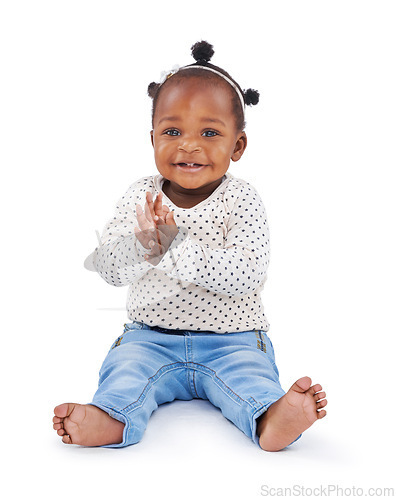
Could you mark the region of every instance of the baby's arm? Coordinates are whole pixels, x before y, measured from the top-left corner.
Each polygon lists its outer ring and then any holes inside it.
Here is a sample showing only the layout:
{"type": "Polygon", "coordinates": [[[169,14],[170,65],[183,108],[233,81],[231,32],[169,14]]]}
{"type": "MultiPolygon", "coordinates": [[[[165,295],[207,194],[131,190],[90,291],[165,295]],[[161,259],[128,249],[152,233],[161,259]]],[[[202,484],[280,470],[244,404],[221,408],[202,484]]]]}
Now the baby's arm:
{"type": "Polygon", "coordinates": [[[165,272],[168,276],[180,279],[184,282],[195,284],[217,293],[229,296],[241,296],[251,293],[264,283],[269,262],[270,251],[269,242],[269,232],[265,209],[259,194],[249,185],[230,211],[230,215],[227,225],[227,231],[223,248],[211,248],[207,245],[197,242],[188,236],[178,247],[167,253],[156,267],[165,272]]]}

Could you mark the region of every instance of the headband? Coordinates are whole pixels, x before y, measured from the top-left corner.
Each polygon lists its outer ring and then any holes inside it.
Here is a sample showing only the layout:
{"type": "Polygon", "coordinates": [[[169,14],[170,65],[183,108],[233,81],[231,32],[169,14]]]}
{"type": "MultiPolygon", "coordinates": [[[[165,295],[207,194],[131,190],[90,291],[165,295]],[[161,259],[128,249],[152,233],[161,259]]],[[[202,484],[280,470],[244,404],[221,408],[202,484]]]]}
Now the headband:
{"type": "Polygon", "coordinates": [[[245,103],[244,98],[242,94],[239,89],[232,80],[220,72],[207,66],[197,65],[190,65],[192,66],[187,66],[179,68],[178,66],[174,66],[170,72],[162,72],[162,76],[160,86],[168,79],[176,73],[181,70],[192,69],[196,68],[210,71],[220,76],[232,86],[236,92],[240,100],[243,110],[245,110],[245,103]]]}

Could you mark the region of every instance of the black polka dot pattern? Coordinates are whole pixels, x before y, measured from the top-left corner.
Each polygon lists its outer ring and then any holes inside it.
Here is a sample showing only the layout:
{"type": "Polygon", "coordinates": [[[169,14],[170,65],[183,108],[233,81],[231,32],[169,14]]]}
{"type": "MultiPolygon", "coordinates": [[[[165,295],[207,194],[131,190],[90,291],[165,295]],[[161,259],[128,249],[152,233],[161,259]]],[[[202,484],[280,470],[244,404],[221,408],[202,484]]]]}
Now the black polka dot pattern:
{"type": "Polygon", "coordinates": [[[127,305],[129,319],[164,328],[225,333],[257,329],[268,331],[269,324],[265,316],[260,294],[264,285],[270,256],[269,233],[265,209],[259,194],[251,184],[227,172],[218,188],[207,199],[189,209],[176,206],[163,194],[163,203],[174,211],[179,233],[161,262],[156,267],[143,259],[145,251],[133,235],[137,225],[135,212],[136,202],[144,207],[146,191],[151,191],[154,199],[162,187],[164,179],[161,174],[141,178],[132,185],[118,202],[115,214],[103,231],[100,247],[95,251],[95,265],[98,272],[105,281],[114,286],[129,286],[127,305]]]}

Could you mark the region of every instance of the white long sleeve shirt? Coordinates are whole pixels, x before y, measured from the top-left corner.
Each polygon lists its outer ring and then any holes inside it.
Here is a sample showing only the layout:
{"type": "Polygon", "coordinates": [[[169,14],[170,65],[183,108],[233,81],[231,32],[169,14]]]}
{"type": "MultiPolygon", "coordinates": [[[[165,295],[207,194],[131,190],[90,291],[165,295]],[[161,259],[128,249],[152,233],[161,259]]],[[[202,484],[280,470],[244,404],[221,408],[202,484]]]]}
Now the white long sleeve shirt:
{"type": "Polygon", "coordinates": [[[155,266],[144,259],[143,255],[149,251],[143,248],[134,233],[134,227],[138,227],[136,215],[136,204],[145,205],[147,191],[151,191],[154,201],[165,179],[161,174],[143,177],[131,185],[117,204],[114,216],[104,228],[100,246],[94,251],[94,264],[97,271],[106,282],[114,286],[129,286],[127,301],[128,319],[154,326],[173,329],[226,333],[258,329],[268,331],[269,325],[265,316],[260,294],[266,280],[270,254],[269,233],[264,205],[258,193],[251,184],[227,172],[223,177],[223,181],[209,197],[191,208],[177,207],[163,192],[163,201],[174,213],[174,218],[179,231],[160,263],[155,266]]]}

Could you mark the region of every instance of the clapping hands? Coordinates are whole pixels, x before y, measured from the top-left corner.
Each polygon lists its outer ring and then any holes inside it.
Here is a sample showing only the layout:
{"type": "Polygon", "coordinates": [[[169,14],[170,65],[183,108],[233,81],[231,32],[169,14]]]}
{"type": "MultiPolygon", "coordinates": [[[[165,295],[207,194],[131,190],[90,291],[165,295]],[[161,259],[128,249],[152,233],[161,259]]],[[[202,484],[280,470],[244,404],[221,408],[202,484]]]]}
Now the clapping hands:
{"type": "Polygon", "coordinates": [[[144,258],[155,266],[160,262],[176,236],[178,232],[178,228],[174,219],[174,213],[170,211],[169,207],[162,204],[162,192],[159,192],[154,202],[151,192],[146,192],[146,202],[144,212],[140,204],[136,204],[136,211],[138,226],[134,228],[135,235],[144,248],[151,251],[145,254],[144,258]]]}

